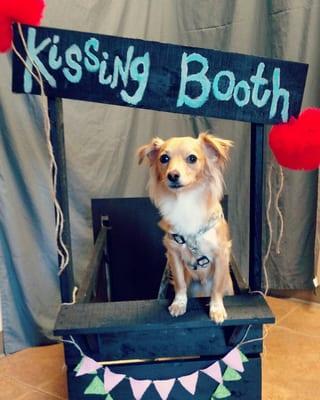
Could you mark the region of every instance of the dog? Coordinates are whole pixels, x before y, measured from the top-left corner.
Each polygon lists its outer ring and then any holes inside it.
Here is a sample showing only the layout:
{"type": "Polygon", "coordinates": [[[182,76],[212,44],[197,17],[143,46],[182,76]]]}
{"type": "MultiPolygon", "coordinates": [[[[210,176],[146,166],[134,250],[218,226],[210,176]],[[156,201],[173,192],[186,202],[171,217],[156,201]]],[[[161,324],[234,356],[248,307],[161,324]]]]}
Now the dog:
{"type": "Polygon", "coordinates": [[[229,158],[229,152],[232,142],[228,140],[220,139],[208,133],[201,133],[198,138],[186,137],[174,137],[164,141],[159,138],[154,138],[150,143],[143,146],[138,149],[139,164],[148,159],[150,173],[148,185],[150,198],[159,210],[162,218],[159,224],[165,233],[163,240],[175,294],[173,302],[169,307],[170,314],[174,317],[182,315],[186,312],[187,304],[187,292],[191,282],[196,280],[202,289],[202,295],[210,296],[209,317],[219,325],[228,317],[223,302],[223,295],[233,295],[233,286],[229,269],[231,242],[228,225],[224,217],[221,202],[223,196],[224,182],[222,173],[229,158]]]}

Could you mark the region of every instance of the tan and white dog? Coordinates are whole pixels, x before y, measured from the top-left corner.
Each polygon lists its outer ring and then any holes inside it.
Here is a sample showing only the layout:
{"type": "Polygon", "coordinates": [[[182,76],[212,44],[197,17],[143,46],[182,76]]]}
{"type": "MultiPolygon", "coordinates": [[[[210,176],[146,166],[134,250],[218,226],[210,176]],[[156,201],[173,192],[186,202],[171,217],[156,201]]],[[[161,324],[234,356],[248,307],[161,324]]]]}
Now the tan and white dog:
{"type": "Polygon", "coordinates": [[[203,289],[202,295],[211,297],[210,304],[210,318],[217,323],[222,323],[227,316],[223,301],[223,295],[233,295],[233,287],[229,269],[231,246],[228,226],[223,214],[220,202],[222,198],[224,183],[222,173],[228,159],[229,150],[232,145],[231,141],[220,139],[206,133],[201,133],[198,138],[186,137],[175,137],[165,141],[159,138],[155,138],[148,144],[141,147],[138,151],[139,164],[147,157],[150,167],[149,196],[159,210],[162,216],[160,227],[165,231],[164,244],[167,250],[166,254],[175,291],[175,297],[169,308],[171,315],[176,317],[185,313],[187,305],[187,291],[191,281],[198,281],[203,289]]]}

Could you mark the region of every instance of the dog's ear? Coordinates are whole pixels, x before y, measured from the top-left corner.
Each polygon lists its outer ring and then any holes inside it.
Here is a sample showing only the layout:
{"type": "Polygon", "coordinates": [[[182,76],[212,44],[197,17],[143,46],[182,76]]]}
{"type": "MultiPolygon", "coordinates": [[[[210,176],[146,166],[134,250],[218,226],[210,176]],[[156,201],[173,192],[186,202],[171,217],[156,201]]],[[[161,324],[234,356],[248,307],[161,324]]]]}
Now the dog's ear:
{"type": "Polygon", "coordinates": [[[233,146],[233,142],[229,140],[217,138],[210,134],[206,133],[202,133],[199,135],[199,139],[203,146],[206,154],[209,160],[216,162],[222,169],[224,167],[229,159],[229,149],[233,146]]]}
{"type": "Polygon", "coordinates": [[[139,164],[141,164],[145,158],[147,156],[150,162],[150,165],[154,162],[156,158],[161,146],[164,142],[161,138],[156,137],[148,144],[145,145],[139,148],[137,153],[138,155],[138,160],[139,164]]]}

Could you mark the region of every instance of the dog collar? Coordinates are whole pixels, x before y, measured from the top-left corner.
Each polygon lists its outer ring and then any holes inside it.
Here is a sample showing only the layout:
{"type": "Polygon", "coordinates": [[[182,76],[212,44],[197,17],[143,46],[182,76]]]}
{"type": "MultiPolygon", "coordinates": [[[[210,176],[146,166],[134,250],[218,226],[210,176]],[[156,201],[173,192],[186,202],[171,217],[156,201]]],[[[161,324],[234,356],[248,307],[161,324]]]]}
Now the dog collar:
{"type": "Polygon", "coordinates": [[[197,270],[199,266],[201,268],[206,268],[210,262],[210,259],[206,255],[202,255],[200,251],[198,242],[200,237],[215,226],[220,219],[224,218],[222,210],[218,215],[214,215],[214,216],[210,218],[209,222],[200,229],[196,234],[184,236],[176,233],[169,233],[170,238],[180,245],[186,245],[196,259],[196,262],[192,264],[189,264],[193,270],[197,270]]]}

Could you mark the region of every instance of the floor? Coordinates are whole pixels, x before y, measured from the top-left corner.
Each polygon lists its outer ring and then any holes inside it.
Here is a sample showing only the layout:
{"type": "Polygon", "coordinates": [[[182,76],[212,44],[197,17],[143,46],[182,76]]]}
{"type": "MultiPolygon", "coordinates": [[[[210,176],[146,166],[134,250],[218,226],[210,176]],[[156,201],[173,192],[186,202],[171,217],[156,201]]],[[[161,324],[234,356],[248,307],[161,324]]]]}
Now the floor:
{"type": "MultiPolygon", "coordinates": [[[[268,302],[276,316],[277,321],[276,325],[268,327],[268,333],[266,338],[263,359],[263,400],[308,400],[320,398],[319,374],[320,370],[320,305],[293,300],[278,299],[269,297],[268,302]]],[[[0,358],[0,400],[42,400],[67,399],[63,353],[61,344],[46,347],[30,348],[9,356],[0,358]]]]}

